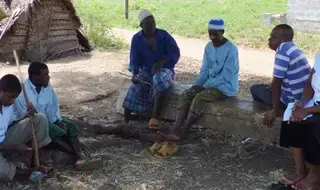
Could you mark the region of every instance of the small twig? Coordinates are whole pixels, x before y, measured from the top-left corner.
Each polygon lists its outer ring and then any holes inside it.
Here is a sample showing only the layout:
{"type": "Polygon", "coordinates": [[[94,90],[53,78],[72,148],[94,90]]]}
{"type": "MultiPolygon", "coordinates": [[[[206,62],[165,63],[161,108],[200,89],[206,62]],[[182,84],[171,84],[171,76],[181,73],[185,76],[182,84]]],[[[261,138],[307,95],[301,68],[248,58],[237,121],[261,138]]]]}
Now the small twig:
{"type": "Polygon", "coordinates": [[[110,96],[114,95],[116,91],[112,91],[110,92],[106,93],[108,94],[102,95],[100,94],[91,99],[86,100],[78,102],[80,103],[78,104],[85,103],[86,103],[98,101],[109,98],[110,96]]]}

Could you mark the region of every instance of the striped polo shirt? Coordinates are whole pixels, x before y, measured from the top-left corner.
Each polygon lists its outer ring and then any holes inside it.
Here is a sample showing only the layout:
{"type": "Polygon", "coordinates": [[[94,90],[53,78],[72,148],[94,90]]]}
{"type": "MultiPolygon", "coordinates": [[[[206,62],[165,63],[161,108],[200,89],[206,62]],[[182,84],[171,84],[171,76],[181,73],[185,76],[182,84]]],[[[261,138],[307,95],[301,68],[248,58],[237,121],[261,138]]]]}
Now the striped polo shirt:
{"type": "Polygon", "coordinates": [[[300,100],[303,92],[304,87],[307,81],[310,74],[311,70],[310,66],[305,56],[301,50],[297,48],[293,41],[289,42],[284,42],[277,48],[275,58],[275,62],[273,74],[274,77],[283,79],[281,87],[281,101],[287,105],[288,103],[293,102],[297,100],[300,100]]]}

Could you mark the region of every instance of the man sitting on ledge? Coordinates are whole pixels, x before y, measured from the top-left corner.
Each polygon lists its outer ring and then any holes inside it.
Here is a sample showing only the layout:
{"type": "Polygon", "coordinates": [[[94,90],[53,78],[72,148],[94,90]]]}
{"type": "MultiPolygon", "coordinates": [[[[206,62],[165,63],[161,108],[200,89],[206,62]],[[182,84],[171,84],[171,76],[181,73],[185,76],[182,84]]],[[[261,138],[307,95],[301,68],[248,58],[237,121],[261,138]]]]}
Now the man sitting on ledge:
{"type": "Polygon", "coordinates": [[[182,94],[179,99],[178,112],[174,126],[169,134],[164,137],[169,140],[179,140],[187,135],[189,129],[194,123],[203,113],[206,109],[208,104],[218,102],[216,101],[237,95],[239,83],[238,85],[239,66],[238,49],[234,44],[223,36],[224,32],[224,21],[221,19],[212,19],[208,25],[208,30],[211,41],[207,44],[205,48],[202,67],[200,73],[193,86],[182,94]],[[186,122],[182,127],[182,123],[186,118],[186,122]]]}
{"type": "Polygon", "coordinates": [[[174,38],[167,32],[165,30],[157,29],[154,17],[149,11],[143,10],[139,15],[140,25],[143,29],[133,36],[131,44],[129,70],[133,73],[132,83],[124,100],[123,105],[125,112],[125,123],[129,123],[131,114],[131,112],[138,113],[145,113],[152,109],[152,117],[149,123],[150,128],[158,129],[159,125],[157,118],[159,114],[161,100],[164,94],[169,88],[174,78],[174,68],[180,57],[180,51],[174,38]]]}
{"type": "Polygon", "coordinates": [[[272,106],[272,109],[264,114],[264,126],[269,127],[271,126],[276,117],[282,115],[289,102],[294,102],[301,99],[302,93],[311,71],[310,66],[304,54],[293,42],[294,32],[290,25],[282,24],[275,27],[270,34],[269,43],[270,49],[276,51],[273,75],[271,86],[260,84],[252,86],[250,90],[254,100],[272,106]]]}

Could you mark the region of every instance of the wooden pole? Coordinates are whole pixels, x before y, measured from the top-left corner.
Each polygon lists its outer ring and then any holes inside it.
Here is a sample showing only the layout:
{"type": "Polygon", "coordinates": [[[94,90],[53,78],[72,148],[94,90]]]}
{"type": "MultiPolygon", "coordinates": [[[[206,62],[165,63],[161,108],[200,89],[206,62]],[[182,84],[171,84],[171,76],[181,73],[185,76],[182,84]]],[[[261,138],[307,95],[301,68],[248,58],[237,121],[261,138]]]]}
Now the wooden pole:
{"type": "Polygon", "coordinates": [[[128,19],[129,19],[129,0],[125,0],[125,18],[128,19]]]}
{"type": "MultiPolygon", "coordinates": [[[[39,155],[39,153],[37,141],[37,137],[36,135],[34,123],[33,116],[30,116],[29,118],[29,122],[31,122],[32,138],[32,144],[34,152],[34,157],[37,168],[38,167],[40,166],[39,155]]],[[[18,72],[20,80],[22,87],[22,89],[26,102],[27,107],[30,103],[31,104],[29,100],[25,89],[22,73],[20,67],[19,58],[17,53],[15,49],[13,52],[15,59],[18,70],[18,72]]],[[[38,179],[38,189],[41,189],[41,179],[38,179]]]]}

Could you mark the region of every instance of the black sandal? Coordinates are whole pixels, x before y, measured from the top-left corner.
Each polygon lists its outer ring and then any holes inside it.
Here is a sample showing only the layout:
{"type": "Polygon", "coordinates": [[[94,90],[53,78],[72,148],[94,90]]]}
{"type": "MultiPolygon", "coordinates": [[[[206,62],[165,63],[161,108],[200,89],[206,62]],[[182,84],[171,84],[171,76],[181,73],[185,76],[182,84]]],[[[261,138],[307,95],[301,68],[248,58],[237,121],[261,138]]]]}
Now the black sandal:
{"type": "Polygon", "coordinates": [[[280,182],[276,183],[274,183],[267,187],[267,190],[294,190],[290,185],[286,185],[280,182]]]}

